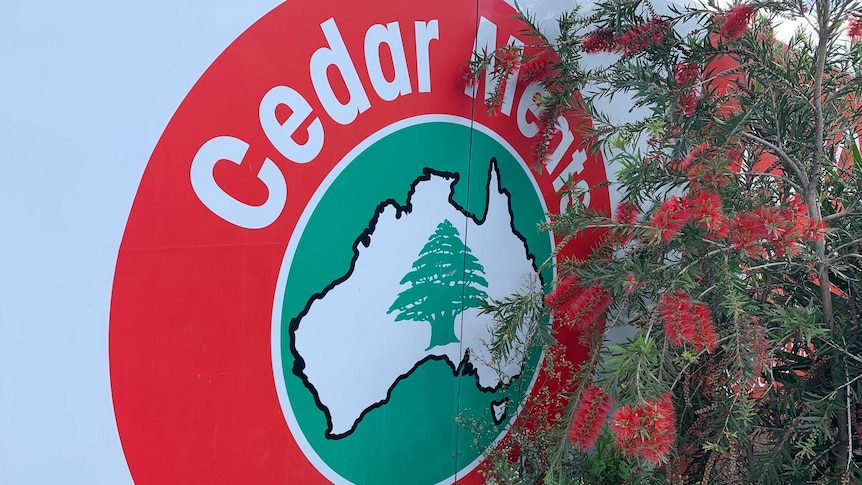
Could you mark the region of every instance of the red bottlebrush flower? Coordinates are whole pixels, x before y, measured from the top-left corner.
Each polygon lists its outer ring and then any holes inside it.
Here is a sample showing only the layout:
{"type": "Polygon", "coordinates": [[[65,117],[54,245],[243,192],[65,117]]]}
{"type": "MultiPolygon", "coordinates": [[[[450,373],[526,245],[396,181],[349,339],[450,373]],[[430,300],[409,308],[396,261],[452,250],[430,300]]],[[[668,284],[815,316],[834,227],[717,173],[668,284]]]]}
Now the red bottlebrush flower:
{"type": "Polygon", "coordinates": [[[539,135],[544,138],[551,138],[557,132],[557,118],[559,117],[559,113],[544,106],[538,118],[539,135]]]}
{"type": "Polygon", "coordinates": [[[610,398],[599,386],[591,385],[583,391],[573,415],[568,434],[569,442],[583,450],[587,450],[593,446],[610,411],[610,398]]]}
{"type": "Polygon", "coordinates": [[[685,341],[691,341],[695,336],[697,330],[695,316],[693,310],[693,305],[688,296],[681,292],[673,292],[675,293],[661,295],[659,299],[659,313],[664,325],[665,332],[668,339],[673,345],[681,347],[685,341]]]}
{"type": "Polygon", "coordinates": [[[566,276],[559,281],[557,285],[545,298],[545,305],[555,314],[555,318],[564,322],[582,331],[590,329],[606,311],[612,301],[610,293],[597,284],[585,289],[578,286],[578,279],[572,276],[566,276]]]}
{"type": "Polygon", "coordinates": [[[498,49],[495,57],[499,67],[497,69],[506,75],[513,73],[520,68],[522,59],[520,48],[514,45],[508,45],[498,49]]]}
{"type": "Polygon", "coordinates": [[[807,204],[798,197],[794,195],[791,195],[788,200],[788,204],[790,205],[791,209],[795,211],[798,215],[803,216],[807,216],[808,212],[808,208],[807,204]]]}
{"type": "Polygon", "coordinates": [[[695,112],[698,100],[698,97],[695,91],[691,89],[688,89],[681,92],[679,98],[680,109],[682,110],[682,114],[687,117],[692,116],[695,112]]]}
{"type": "Polygon", "coordinates": [[[708,159],[711,157],[710,150],[711,147],[709,143],[705,142],[692,148],[682,162],[680,162],[677,168],[681,171],[686,171],[696,162],[708,159]]]}
{"type": "Polygon", "coordinates": [[[744,35],[748,29],[748,27],[755,10],[753,4],[745,3],[736,6],[726,13],[725,18],[719,33],[721,37],[727,40],[734,40],[738,39],[744,35]]]}
{"type": "Polygon", "coordinates": [[[564,320],[573,327],[583,332],[587,331],[595,325],[610,305],[612,301],[610,293],[606,290],[597,284],[594,285],[581,291],[578,295],[567,302],[565,312],[563,315],[564,320]]]}
{"type": "Polygon", "coordinates": [[[637,427],[641,424],[640,414],[636,406],[622,406],[615,414],[611,427],[615,434],[618,448],[621,442],[627,442],[632,440],[638,433],[637,427]]]}
{"type": "Polygon", "coordinates": [[[648,400],[641,404],[634,406],[623,406],[617,411],[611,424],[611,428],[614,432],[616,439],[616,445],[626,456],[641,456],[656,465],[664,461],[669,453],[676,437],[675,422],[675,412],[669,393],[663,393],[661,400],[656,401],[648,400]]]}
{"type": "MultiPolygon", "coordinates": [[[[486,100],[486,106],[487,114],[492,116],[496,116],[501,113],[502,105],[504,100],[502,94],[497,95],[493,95],[486,100]]],[[[505,84],[505,81],[501,82],[505,84]]],[[[502,89],[498,91],[502,91],[502,89]]]]}
{"type": "Polygon", "coordinates": [[[584,52],[589,54],[601,52],[611,52],[616,48],[616,43],[611,29],[598,29],[586,36],[582,42],[582,49],[584,52]]]}
{"type": "Polygon", "coordinates": [[[535,58],[524,65],[523,74],[521,77],[522,82],[527,83],[535,80],[544,81],[551,77],[553,73],[553,65],[545,59],[540,57],[541,58],[535,58]]]}
{"type": "Polygon", "coordinates": [[[727,238],[730,234],[730,228],[729,221],[725,218],[714,221],[713,228],[710,228],[707,234],[707,239],[713,240],[727,238]]]}
{"type": "Polygon", "coordinates": [[[485,101],[487,112],[490,115],[495,116],[500,114],[504,100],[506,88],[508,81],[508,75],[500,78],[493,91],[485,101]]]}
{"type": "Polygon", "coordinates": [[[760,207],[754,209],[751,213],[759,225],[762,225],[762,230],[768,240],[775,241],[781,240],[788,231],[792,230],[797,223],[797,219],[794,215],[776,208],[760,207]]]}
{"type": "Polygon", "coordinates": [[[764,250],[762,243],[765,237],[765,232],[761,223],[751,213],[743,212],[735,215],[730,222],[731,228],[731,241],[734,247],[744,252],[750,256],[754,256],[763,254],[764,250]]]}
{"type": "Polygon", "coordinates": [[[636,224],[641,213],[640,207],[635,204],[623,202],[618,205],[614,219],[617,224],[636,224]]]}
{"type": "Polygon", "coordinates": [[[626,294],[630,295],[634,293],[635,289],[639,289],[643,287],[643,282],[637,280],[634,274],[631,273],[627,275],[626,279],[623,283],[623,288],[626,294]]]}
{"type": "Polygon", "coordinates": [[[489,115],[496,115],[500,114],[504,101],[506,89],[509,81],[509,75],[520,69],[521,65],[521,52],[520,48],[514,45],[509,45],[497,49],[494,57],[495,61],[494,72],[498,80],[493,91],[485,100],[487,111],[489,115]]]}
{"type": "Polygon", "coordinates": [[[727,222],[722,209],[722,203],[721,198],[718,193],[706,190],[701,190],[691,197],[692,219],[705,230],[708,232],[714,232],[726,226],[727,222]]]}
{"type": "Polygon", "coordinates": [[[618,48],[624,57],[635,55],[643,51],[652,46],[660,44],[663,40],[669,26],[667,22],[658,17],[654,17],[650,21],[642,25],[633,27],[618,37],[616,41],[618,48]]]}
{"type": "Polygon", "coordinates": [[[538,133],[539,141],[534,145],[533,154],[538,162],[542,164],[546,162],[551,154],[549,150],[551,141],[558,130],[557,120],[560,115],[560,110],[552,110],[544,106],[538,118],[538,133]]]}
{"type": "Polygon", "coordinates": [[[547,144],[540,142],[536,143],[531,151],[532,155],[539,164],[545,164],[549,159],[550,154],[548,148],[547,144]]]}
{"type": "Polygon", "coordinates": [[[717,335],[711,314],[707,305],[702,302],[692,302],[687,294],[681,292],[661,295],[659,299],[659,313],[664,325],[665,333],[668,339],[673,345],[682,346],[684,342],[690,343],[699,352],[704,350],[713,351],[717,344],[717,335]]]}
{"type": "Polygon", "coordinates": [[[806,229],[805,234],[806,239],[813,240],[811,241],[821,242],[825,239],[825,235],[828,230],[827,224],[822,220],[815,222],[811,221],[806,229]]]}
{"type": "Polygon", "coordinates": [[[848,20],[846,33],[851,40],[851,42],[855,42],[862,38],[862,20],[858,17],[852,17],[848,20]]]}
{"type": "Polygon", "coordinates": [[[691,63],[679,63],[675,66],[674,73],[674,78],[677,84],[681,86],[685,86],[694,81],[700,76],[700,68],[697,64],[691,63]]]}
{"type": "MultiPolygon", "coordinates": [[[[641,211],[637,205],[630,203],[621,203],[617,208],[616,212],[613,219],[615,223],[625,226],[637,224],[641,211]]],[[[634,231],[628,227],[620,227],[609,230],[605,243],[612,245],[617,244],[620,246],[626,246],[631,242],[634,237],[634,231]]]]}
{"type": "Polygon", "coordinates": [[[702,302],[694,303],[693,311],[696,319],[698,330],[694,337],[690,340],[694,348],[699,352],[706,350],[710,352],[716,348],[718,339],[711,313],[707,305],[702,302]]]}
{"type": "Polygon", "coordinates": [[[690,184],[691,190],[697,190],[703,188],[709,188],[719,186],[725,186],[728,182],[728,176],[727,167],[704,163],[692,166],[689,170],[687,174],[690,184]]]}
{"type": "Polygon", "coordinates": [[[821,221],[816,223],[808,217],[806,205],[791,199],[791,208],[759,207],[751,211],[738,214],[731,220],[732,232],[731,240],[734,246],[753,256],[758,255],[763,255],[767,248],[771,248],[779,256],[798,253],[800,249],[799,242],[803,240],[818,241],[825,237],[826,225],[821,221]]]}
{"type": "Polygon", "coordinates": [[[565,276],[559,281],[552,291],[547,294],[544,300],[545,305],[552,311],[556,311],[573,293],[577,289],[578,279],[573,276],[565,276]]]}
{"type": "Polygon", "coordinates": [[[823,240],[828,229],[827,224],[822,220],[816,222],[809,217],[807,204],[795,197],[791,197],[790,201],[791,209],[795,212],[795,216],[787,215],[794,218],[794,232],[801,234],[801,238],[806,240],[819,242],[823,240]]]}
{"type": "Polygon", "coordinates": [[[658,234],[663,241],[668,241],[672,240],[689,220],[691,216],[691,212],[686,199],[681,199],[675,196],[664,202],[653,215],[649,222],[650,226],[657,230],[658,234]]]}

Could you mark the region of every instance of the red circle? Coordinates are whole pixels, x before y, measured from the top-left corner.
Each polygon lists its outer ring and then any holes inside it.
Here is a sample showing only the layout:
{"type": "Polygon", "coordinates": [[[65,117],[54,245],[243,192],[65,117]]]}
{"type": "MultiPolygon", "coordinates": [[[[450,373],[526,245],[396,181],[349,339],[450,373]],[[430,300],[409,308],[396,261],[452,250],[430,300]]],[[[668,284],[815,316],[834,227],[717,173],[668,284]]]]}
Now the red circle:
{"type": "MultiPolygon", "coordinates": [[[[411,2],[388,0],[370,8],[354,2],[284,3],[255,23],[224,51],[193,87],[169,123],[150,158],[131,211],[118,256],[111,304],[109,348],[112,393],[120,438],[132,476],[137,483],[317,483],[326,481],[304,457],[289,431],[277,397],[271,358],[271,322],[275,287],[279,268],[299,217],[318,185],[351,148],[379,129],[404,118],[431,113],[472,117],[504,137],[529,161],[533,141],[520,133],[513,114],[487,117],[482,106],[464,93],[462,72],[473,48],[477,10],[458,0],[411,2]],[[231,136],[248,143],[249,149],[241,166],[220,161],[213,169],[216,184],[235,198],[252,206],[268,199],[268,190],[255,176],[265,159],[273,160],[287,182],[287,204],[274,223],[258,230],[231,225],[200,202],[190,183],[190,165],[201,145],[217,136],[231,136]],[[318,101],[309,73],[309,62],[314,50],[327,45],[320,24],[334,18],[368,95],[371,106],[347,126],[333,121],[318,101]],[[281,156],[264,135],[257,113],[264,93],[281,84],[300,92],[321,122],[325,135],[322,151],[310,163],[294,163],[281,156]],[[376,96],[364,68],[363,37],[370,25],[399,22],[414,91],[388,102],[376,96]],[[414,21],[438,21],[439,37],[430,46],[431,92],[418,92],[416,78],[416,44],[412,36],[414,21]]],[[[496,23],[499,44],[522,30],[507,4],[482,2],[481,15],[496,23]]],[[[554,184],[557,173],[534,173],[550,210],[561,205],[554,184]]],[[[592,187],[605,179],[600,159],[589,157],[582,175],[592,187]]],[[[593,194],[593,207],[608,207],[606,190],[593,194]]],[[[474,471],[464,483],[481,481],[474,471]]],[[[582,244],[572,250],[583,253],[589,248],[582,244]]],[[[571,358],[583,358],[576,348],[571,358]]]]}

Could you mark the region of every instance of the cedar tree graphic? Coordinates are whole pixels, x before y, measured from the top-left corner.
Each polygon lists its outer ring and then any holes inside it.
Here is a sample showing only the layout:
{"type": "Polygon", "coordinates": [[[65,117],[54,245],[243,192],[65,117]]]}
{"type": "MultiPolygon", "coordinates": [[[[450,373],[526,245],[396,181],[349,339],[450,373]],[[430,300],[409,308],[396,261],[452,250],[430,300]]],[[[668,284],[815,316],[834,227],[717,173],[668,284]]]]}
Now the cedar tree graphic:
{"type": "Polygon", "coordinates": [[[399,294],[387,313],[399,311],[395,321],[408,320],[429,322],[431,326],[431,340],[426,350],[434,347],[460,341],[454,331],[455,317],[467,308],[479,306],[481,300],[489,295],[479,287],[487,288],[488,284],[484,277],[484,268],[461,239],[458,231],[449,220],[444,220],[430,237],[412,266],[412,270],[403,277],[400,284],[410,283],[412,285],[399,294]]]}

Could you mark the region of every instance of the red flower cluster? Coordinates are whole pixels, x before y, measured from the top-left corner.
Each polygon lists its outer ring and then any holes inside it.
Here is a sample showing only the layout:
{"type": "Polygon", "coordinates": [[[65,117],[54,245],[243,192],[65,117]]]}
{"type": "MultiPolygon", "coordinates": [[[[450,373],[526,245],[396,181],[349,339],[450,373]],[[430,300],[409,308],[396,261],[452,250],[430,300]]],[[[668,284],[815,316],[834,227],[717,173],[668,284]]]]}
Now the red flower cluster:
{"type": "Polygon", "coordinates": [[[698,190],[709,187],[724,186],[728,183],[730,174],[727,167],[713,163],[703,163],[692,166],[688,171],[687,175],[691,190],[698,190]]]}
{"type": "Polygon", "coordinates": [[[486,100],[487,114],[496,116],[500,114],[504,100],[504,95],[506,79],[503,79],[498,85],[498,86],[490,96],[486,100]]]}
{"type": "Polygon", "coordinates": [[[497,64],[498,62],[500,71],[505,73],[510,74],[519,69],[521,65],[521,53],[520,48],[514,45],[509,45],[499,48],[495,56],[497,64]]]}
{"type": "Polygon", "coordinates": [[[504,101],[506,88],[509,80],[509,75],[513,73],[521,68],[522,58],[520,48],[514,45],[508,45],[497,49],[494,57],[496,64],[494,67],[494,72],[498,79],[493,91],[485,101],[488,113],[494,115],[499,114],[504,101]]]}
{"type": "Polygon", "coordinates": [[[654,17],[650,21],[642,25],[633,27],[618,37],[616,41],[618,48],[624,57],[635,55],[643,51],[652,46],[658,45],[662,42],[669,27],[668,22],[658,17],[654,17]]]}
{"type": "Polygon", "coordinates": [[[539,141],[533,146],[533,154],[538,162],[544,164],[548,159],[551,153],[549,149],[551,141],[558,130],[557,125],[557,120],[559,116],[559,110],[552,110],[547,107],[543,107],[541,113],[538,117],[538,131],[539,141]]]}
{"type": "Polygon", "coordinates": [[[632,203],[620,203],[612,220],[621,226],[608,232],[605,242],[610,245],[627,246],[632,240],[634,236],[634,231],[628,226],[637,224],[641,213],[640,207],[632,203]]]}
{"type": "MultiPolygon", "coordinates": [[[[649,223],[662,241],[669,241],[677,236],[685,224],[691,221],[695,223],[705,231],[709,237],[723,238],[729,234],[729,228],[728,221],[722,209],[722,201],[720,195],[713,190],[703,189],[697,184],[691,184],[696,190],[691,194],[680,198],[675,196],[663,203],[650,219],[649,223]]],[[[707,165],[698,165],[691,170],[703,168],[707,165]]]]}
{"type": "Polygon", "coordinates": [[[709,159],[711,155],[710,151],[711,147],[709,143],[705,142],[697,145],[691,149],[683,161],[679,163],[678,168],[683,171],[687,170],[696,162],[709,159]]]}
{"type": "Polygon", "coordinates": [[[806,205],[796,202],[792,202],[792,208],[768,207],[759,207],[751,211],[738,213],[731,221],[731,241],[735,247],[752,256],[764,255],[769,247],[779,256],[799,253],[799,240],[820,241],[825,237],[826,225],[821,221],[816,223],[809,218],[806,205]]]}
{"type": "Polygon", "coordinates": [[[623,288],[626,294],[630,295],[634,293],[636,289],[639,289],[643,287],[643,282],[637,280],[634,274],[631,273],[627,275],[626,279],[623,283],[623,288]]]}
{"type": "Polygon", "coordinates": [[[755,10],[753,4],[746,3],[735,6],[726,14],[718,35],[727,40],[733,40],[738,39],[744,35],[748,29],[748,27],[755,10]]]}
{"type": "Polygon", "coordinates": [[[660,401],[647,400],[642,404],[634,406],[623,406],[615,414],[611,427],[616,437],[616,445],[626,456],[640,456],[657,465],[665,460],[675,440],[675,410],[669,394],[664,392],[660,401]]]}
{"type": "Polygon", "coordinates": [[[679,86],[685,86],[696,80],[700,75],[700,68],[697,64],[691,63],[679,63],[675,66],[674,73],[674,79],[679,86]]]}
{"type": "Polygon", "coordinates": [[[587,450],[593,446],[610,411],[610,398],[599,386],[591,385],[583,391],[571,421],[568,434],[569,442],[583,450],[587,450]]]}
{"type": "Polygon", "coordinates": [[[582,42],[582,50],[586,53],[591,54],[601,52],[611,52],[615,51],[617,44],[611,29],[598,29],[586,36],[582,42]]]}
{"type": "Polygon", "coordinates": [[[680,92],[679,99],[679,103],[682,114],[687,117],[692,116],[695,112],[699,97],[694,89],[687,89],[680,92]]]}
{"type": "Polygon", "coordinates": [[[711,313],[707,305],[702,302],[692,302],[687,294],[678,291],[671,294],[661,295],[659,299],[659,313],[663,321],[666,335],[669,341],[676,346],[683,346],[684,342],[690,343],[699,352],[705,350],[710,351],[714,350],[717,344],[717,337],[711,313]]]}
{"type": "Polygon", "coordinates": [[[664,241],[670,241],[679,233],[682,228],[691,218],[691,211],[688,205],[686,198],[681,199],[678,197],[674,196],[663,203],[650,219],[649,223],[657,232],[660,238],[664,241]]]}
{"type": "Polygon", "coordinates": [[[673,168],[682,171],[686,171],[692,191],[708,187],[724,186],[729,182],[731,175],[729,168],[739,165],[742,154],[741,150],[736,147],[726,148],[723,153],[716,152],[707,141],[692,148],[684,159],[676,163],[673,168]]]}
{"type": "Polygon", "coordinates": [[[852,17],[848,20],[847,27],[847,35],[851,38],[851,42],[855,42],[862,38],[862,19],[859,17],[852,17]]]}
{"type": "Polygon", "coordinates": [[[690,203],[691,208],[692,218],[697,224],[709,234],[721,238],[726,237],[729,233],[729,228],[728,221],[722,210],[722,200],[718,193],[706,190],[702,190],[687,198],[690,203]]]}
{"type": "Polygon", "coordinates": [[[524,73],[521,78],[524,83],[527,83],[535,80],[544,81],[551,77],[553,73],[553,65],[549,61],[542,57],[539,57],[531,60],[524,65],[524,73]]]}
{"type": "Polygon", "coordinates": [[[641,211],[640,207],[632,203],[625,202],[618,205],[614,219],[616,223],[629,225],[636,224],[639,218],[641,211]]]}
{"type": "Polygon", "coordinates": [[[545,296],[544,303],[549,309],[556,310],[562,307],[564,302],[577,290],[578,280],[575,276],[564,276],[558,282],[554,289],[545,296]]]}
{"type": "Polygon", "coordinates": [[[674,79],[678,85],[685,88],[679,93],[679,108],[682,114],[687,117],[694,114],[702,90],[700,86],[694,83],[700,78],[701,70],[697,64],[691,63],[679,63],[675,66],[673,75],[674,79]]]}
{"type": "Polygon", "coordinates": [[[622,202],[617,207],[617,212],[614,221],[618,224],[637,224],[639,218],[641,213],[641,208],[630,202],[622,202]]]}
{"type": "Polygon", "coordinates": [[[565,276],[558,284],[545,298],[545,305],[554,313],[556,318],[583,332],[588,331],[601,317],[608,308],[612,301],[610,293],[597,284],[586,288],[579,287],[577,278],[570,276],[565,276]]]}

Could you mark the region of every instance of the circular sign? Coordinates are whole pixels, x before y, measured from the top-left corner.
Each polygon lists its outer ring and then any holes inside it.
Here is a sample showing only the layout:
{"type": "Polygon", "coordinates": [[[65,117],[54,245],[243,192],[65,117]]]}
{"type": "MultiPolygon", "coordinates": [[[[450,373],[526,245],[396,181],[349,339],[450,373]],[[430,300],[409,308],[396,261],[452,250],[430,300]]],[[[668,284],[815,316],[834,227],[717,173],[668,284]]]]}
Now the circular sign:
{"type": "MultiPolygon", "coordinates": [[[[290,1],[276,8],[242,34],[201,77],[176,112],[151,157],[131,211],[118,258],[112,300],[109,344],[112,391],[120,438],[135,483],[478,483],[482,452],[502,438],[540,374],[540,350],[518,345],[505,359],[491,352],[494,322],[479,309],[483,300],[504,298],[527,284],[548,285],[552,279],[553,236],[537,232],[536,225],[571,202],[559,196],[565,183],[594,187],[606,178],[601,160],[583,152],[574,121],[560,117],[547,166],[536,171],[529,156],[538,136],[537,85],[511,74],[498,115],[486,116],[481,97],[495,85],[486,75],[475,89],[463,86],[462,69],[473,50],[520,42],[520,26],[505,3],[483,4],[479,12],[453,0],[415,4],[393,1],[372,10],[343,2],[311,7],[290,1]]],[[[608,210],[607,191],[593,190],[585,204],[608,210]]],[[[568,250],[583,254],[590,246],[583,239],[568,250]]]]}

